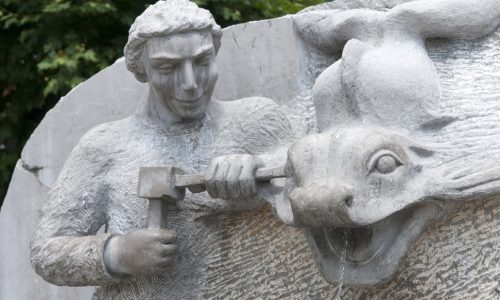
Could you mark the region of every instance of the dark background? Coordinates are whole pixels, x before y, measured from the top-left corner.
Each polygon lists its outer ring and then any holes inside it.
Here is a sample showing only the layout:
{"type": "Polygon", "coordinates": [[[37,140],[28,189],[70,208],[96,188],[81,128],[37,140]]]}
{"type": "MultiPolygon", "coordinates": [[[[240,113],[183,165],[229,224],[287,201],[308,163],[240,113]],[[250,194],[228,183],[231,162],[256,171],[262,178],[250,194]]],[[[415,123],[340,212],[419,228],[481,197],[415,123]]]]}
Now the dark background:
{"type": "MultiPolygon", "coordinates": [[[[107,66],[123,55],[122,50],[127,40],[128,31],[135,18],[149,5],[157,1],[132,0],[0,0],[0,207],[4,199],[13,169],[28,138],[49,109],[53,107],[60,98],[78,84],[107,66]]],[[[238,23],[276,17],[296,12],[308,6],[325,2],[321,0],[301,0],[297,1],[277,0],[194,0],[197,4],[210,10],[219,24],[224,27],[238,23]]]]}

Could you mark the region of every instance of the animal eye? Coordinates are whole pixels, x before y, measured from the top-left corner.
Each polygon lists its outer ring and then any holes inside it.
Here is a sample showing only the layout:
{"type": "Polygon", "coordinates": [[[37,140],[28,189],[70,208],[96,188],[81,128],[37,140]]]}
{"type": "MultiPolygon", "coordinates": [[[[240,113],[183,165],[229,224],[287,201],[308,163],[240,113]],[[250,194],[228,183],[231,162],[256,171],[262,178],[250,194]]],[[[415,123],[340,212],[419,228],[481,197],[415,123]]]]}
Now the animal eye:
{"type": "Polygon", "coordinates": [[[383,151],[382,153],[379,153],[372,158],[369,165],[369,173],[376,171],[381,174],[388,174],[393,172],[399,167],[403,164],[401,160],[398,156],[391,152],[387,151],[383,151]]]}
{"type": "Polygon", "coordinates": [[[377,160],[376,166],[376,170],[379,172],[383,174],[387,174],[393,172],[398,166],[397,162],[396,162],[395,158],[389,155],[385,155],[381,157],[377,160]]]}

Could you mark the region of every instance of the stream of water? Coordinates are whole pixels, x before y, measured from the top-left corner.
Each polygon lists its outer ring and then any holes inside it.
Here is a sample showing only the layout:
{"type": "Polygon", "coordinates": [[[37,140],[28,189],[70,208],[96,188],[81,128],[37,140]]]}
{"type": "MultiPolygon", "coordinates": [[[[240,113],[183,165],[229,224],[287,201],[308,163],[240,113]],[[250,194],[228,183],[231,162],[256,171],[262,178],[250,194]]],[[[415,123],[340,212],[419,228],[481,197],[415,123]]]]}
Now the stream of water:
{"type": "Polygon", "coordinates": [[[349,230],[347,227],[345,230],[344,228],[343,236],[344,246],[341,258],[341,268],[340,279],[339,281],[340,283],[337,289],[336,294],[334,299],[337,300],[341,300],[343,284],[343,280],[345,272],[346,254],[347,254],[348,238],[349,230]]]}

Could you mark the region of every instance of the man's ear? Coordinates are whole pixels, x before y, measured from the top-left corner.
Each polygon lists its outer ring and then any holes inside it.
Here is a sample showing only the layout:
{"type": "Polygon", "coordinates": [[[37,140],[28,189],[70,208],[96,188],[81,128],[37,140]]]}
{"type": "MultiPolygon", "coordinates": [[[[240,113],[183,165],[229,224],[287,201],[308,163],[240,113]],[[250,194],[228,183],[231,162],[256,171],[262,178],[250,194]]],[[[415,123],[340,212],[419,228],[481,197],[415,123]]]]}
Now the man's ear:
{"type": "Polygon", "coordinates": [[[142,51],[141,56],[139,60],[139,65],[138,63],[137,68],[134,72],[135,77],[138,81],[143,82],[148,82],[147,74],[146,74],[144,65],[145,55],[146,51],[147,53],[147,44],[146,42],[142,51]]]}
{"type": "MultiPolygon", "coordinates": [[[[142,72],[137,71],[133,73],[135,74],[134,75],[136,79],[140,82],[146,83],[147,81],[148,83],[148,79],[146,74],[142,70],[142,72]]],[[[144,69],[143,67],[140,69],[144,69]]]]}

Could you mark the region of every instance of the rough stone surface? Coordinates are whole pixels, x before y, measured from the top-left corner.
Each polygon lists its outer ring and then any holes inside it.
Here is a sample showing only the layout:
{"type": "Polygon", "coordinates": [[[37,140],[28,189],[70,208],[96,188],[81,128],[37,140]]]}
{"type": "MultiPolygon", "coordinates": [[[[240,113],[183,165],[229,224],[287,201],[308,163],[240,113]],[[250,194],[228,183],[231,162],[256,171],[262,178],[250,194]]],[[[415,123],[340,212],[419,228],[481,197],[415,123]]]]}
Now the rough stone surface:
{"type": "Polygon", "coordinates": [[[39,180],[47,187],[51,187],[70,152],[83,134],[96,125],[106,122],[123,118],[131,114],[136,108],[145,92],[146,85],[138,82],[131,73],[126,70],[124,60],[120,59],[113,65],[100,72],[85,82],[81,84],[60,100],[56,106],[48,112],[43,120],[33,133],[23,150],[21,158],[24,167],[35,172],[39,180]]]}
{"type": "MultiPolygon", "coordinates": [[[[66,289],[52,286],[44,282],[28,267],[28,241],[46,191],[35,179],[47,186],[51,186],[67,156],[83,133],[95,125],[124,117],[134,110],[137,100],[144,92],[144,86],[136,82],[132,74],[125,72],[124,63],[119,62],[82,84],[60,102],[47,116],[34,133],[23,153],[22,163],[30,172],[18,165],[0,215],[1,258],[0,263],[0,299],[89,299],[92,289],[66,289]]],[[[429,228],[414,244],[403,261],[397,278],[383,286],[366,288],[343,286],[342,299],[494,299],[499,297],[500,267],[500,203],[497,199],[473,201],[463,205],[446,220],[429,228]]],[[[222,253],[210,261],[215,268],[205,275],[207,284],[201,291],[205,298],[330,299],[335,296],[338,287],[325,282],[314,263],[308,244],[301,230],[284,225],[266,209],[221,217],[218,221],[224,224],[222,253]]],[[[447,134],[456,136],[462,145],[469,145],[471,154],[483,151],[499,151],[483,143],[483,137],[500,140],[498,116],[500,109],[500,43],[500,31],[493,35],[476,41],[458,41],[436,40],[428,42],[429,53],[438,71],[441,86],[443,110],[462,116],[461,121],[447,134]]],[[[220,99],[238,98],[258,94],[282,101],[272,88],[280,78],[288,78],[290,72],[296,72],[297,76],[293,81],[306,83],[298,90],[290,94],[290,107],[310,113],[311,103],[310,94],[311,82],[333,59],[321,56],[305,58],[302,66],[284,64],[273,69],[280,69],[281,75],[261,73],[273,80],[265,80],[253,90],[246,89],[246,75],[233,72],[232,65],[223,64],[226,56],[245,52],[238,52],[236,43],[225,42],[234,31],[238,44],[251,42],[245,39],[245,29],[275,22],[292,24],[286,18],[275,21],[265,21],[232,27],[226,30],[219,59],[222,76],[218,84],[216,97],[220,99]],[[241,87],[232,89],[235,97],[224,97],[224,84],[241,87]],[[259,94],[263,89],[276,94],[259,94]]],[[[260,38],[272,41],[284,35],[295,41],[296,37],[287,25],[280,31],[271,26],[260,38]]],[[[235,69],[245,69],[250,59],[233,58],[243,64],[235,69]]],[[[268,48],[251,53],[266,58],[268,48]]],[[[247,69],[251,75],[258,67],[251,65],[247,69]]],[[[306,48],[298,42],[296,54],[306,48]]],[[[314,128],[313,120],[309,119],[310,128],[314,128]]],[[[294,52],[290,49],[283,56],[294,52]]]]}
{"type": "Polygon", "coordinates": [[[327,53],[342,51],[342,58],[324,70],[317,78],[313,88],[313,97],[320,134],[306,136],[295,143],[288,151],[288,174],[282,207],[289,207],[289,213],[278,214],[285,222],[309,229],[311,244],[322,273],[327,281],[361,285],[371,285],[389,281],[395,273],[409,247],[425,227],[443,216],[450,204],[500,194],[498,140],[489,133],[498,130],[489,124],[499,122],[497,115],[472,125],[472,119],[455,120],[465,114],[441,110],[441,94],[437,70],[427,52],[425,41],[430,38],[476,39],[491,34],[500,24],[500,8],[497,1],[483,1],[479,4],[458,0],[438,0],[404,3],[386,11],[363,10],[359,9],[318,11],[293,16],[297,30],[306,43],[327,53]],[[476,132],[476,138],[483,151],[470,152],[471,140],[465,146],[459,133],[468,131],[475,127],[487,127],[490,132],[476,132]]]}
{"type": "Polygon", "coordinates": [[[280,104],[289,104],[305,87],[305,80],[299,72],[305,67],[304,54],[298,44],[298,40],[290,18],[285,17],[277,19],[258,22],[251,22],[246,24],[231,27],[229,31],[223,35],[222,42],[223,46],[219,53],[218,65],[221,70],[219,77],[220,83],[216,86],[215,97],[220,100],[232,100],[251,95],[268,97],[280,104]],[[273,34],[273,38],[269,40],[269,34],[273,34]],[[242,69],[235,66],[246,66],[242,69]]]}

